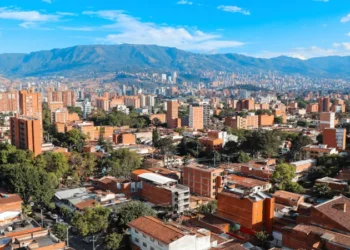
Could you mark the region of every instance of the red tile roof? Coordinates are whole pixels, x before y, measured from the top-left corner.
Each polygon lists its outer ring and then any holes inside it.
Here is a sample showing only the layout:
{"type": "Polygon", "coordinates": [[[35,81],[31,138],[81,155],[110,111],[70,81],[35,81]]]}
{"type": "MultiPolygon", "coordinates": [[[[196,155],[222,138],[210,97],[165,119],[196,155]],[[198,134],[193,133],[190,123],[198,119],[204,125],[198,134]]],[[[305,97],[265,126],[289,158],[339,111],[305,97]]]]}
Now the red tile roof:
{"type": "Polygon", "coordinates": [[[2,205],[12,203],[23,202],[20,196],[16,194],[9,194],[11,195],[7,195],[7,197],[8,198],[3,198],[6,197],[6,195],[5,195],[1,197],[0,198],[0,205],[2,205]]]}
{"type": "Polygon", "coordinates": [[[185,236],[185,233],[173,226],[165,224],[165,223],[153,217],[149,216],[143,216],[129,223],[128,225],[136,229],[165,244],[169,244],[185,236]]]}

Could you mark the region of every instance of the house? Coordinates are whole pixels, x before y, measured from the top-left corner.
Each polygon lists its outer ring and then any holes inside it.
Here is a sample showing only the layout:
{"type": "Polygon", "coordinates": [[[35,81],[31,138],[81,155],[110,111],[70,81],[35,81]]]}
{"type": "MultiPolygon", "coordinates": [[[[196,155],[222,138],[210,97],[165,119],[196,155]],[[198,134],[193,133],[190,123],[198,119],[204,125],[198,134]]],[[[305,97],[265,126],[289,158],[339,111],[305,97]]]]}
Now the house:
{"type": "Polygon", "coordinates": [[[329,177],[325,177],[316,180],[316,183],[321,184],[327,184],[329,188],[333,190],[334,191],[338,191],[342,192],[347,190],[348,188],[348,183],[345,181],[329,177]]]}
{"type": "Polygon", "coordinates": [[[226,178],[226,185],[230,187],[231,188],[236,188],[244,190],[248,190],[253,193],[256,193],[262,191],[267,191],[272,188],[271,184],[267,182],[255,179],[236,175],[228,175],[226,178]]]}
{"type": "Polygon", "coordinates": [[[277,190],[273,195],[274,198],[276,203],[287,206],[292,207],[298,208],[299,204],[303,203],[304,201],[304,196],[299,194],[294,193],[281,190],[277,190]]]}
{"type": "Polygon", "coordinates": [[[22,204],[23,202],[19,195],[15,194],[0,194],[0,226],[6,225],[13,222],[21,219],[22,208],[22,204]]]}
{"type": "Polygon", "coordinates": [[[217,242],[211,243],[210,238],[211,232],[205,229],[199,229],[198,231],[194,232],[183,226],[166,223],[153,217],[148,216],[144,216],[136,219],[128,224],[132,244],[136,247],[132,249],[151,250],[166,250],[203,250],[210,249],[213,245],[215,246],[217,242]]]}
{"type": "Polygon", "coordinates": [[[331,155],[335,155],[339,153],[336,148],[330,148],[326,145],[320,144],[318,145],[309,145],[302,148],[302,158],[305,159],[317,159],[315,158],[331,155]]]}

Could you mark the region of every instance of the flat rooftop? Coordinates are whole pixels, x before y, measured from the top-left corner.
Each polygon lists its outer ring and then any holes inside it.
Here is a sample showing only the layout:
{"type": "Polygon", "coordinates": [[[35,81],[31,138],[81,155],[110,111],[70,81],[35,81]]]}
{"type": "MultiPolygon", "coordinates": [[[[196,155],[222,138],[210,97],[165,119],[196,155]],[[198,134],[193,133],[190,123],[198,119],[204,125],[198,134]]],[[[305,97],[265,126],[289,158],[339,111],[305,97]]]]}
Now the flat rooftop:
{"type": "Polygon", "coordinates": [[[177,181],[173,179],[157,174],[153,173],[144,173],[139,175],[140,178],[147,180],[160,185],[163,185],[171,183],[177,183],[177,181]]]}

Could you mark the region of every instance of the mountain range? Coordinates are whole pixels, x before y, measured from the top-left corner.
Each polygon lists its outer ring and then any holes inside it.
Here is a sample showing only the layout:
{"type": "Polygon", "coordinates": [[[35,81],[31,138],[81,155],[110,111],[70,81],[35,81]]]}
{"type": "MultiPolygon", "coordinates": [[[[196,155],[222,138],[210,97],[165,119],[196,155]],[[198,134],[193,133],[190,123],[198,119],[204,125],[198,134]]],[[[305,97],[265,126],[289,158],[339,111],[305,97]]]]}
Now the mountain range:
{"type": "Polygon", "coordinates": [[[136,45],[124,44],[122,45],[88,45],[34,52],[28,54],[14,53],[10,53],[0,54],[0,75],[7,77],[16,77],[66,75],[74,76],[81,75],[112,73],[123,70],[128,71],[150,70],[162,72],[171,71],[187,72],[201,70],[217,70],[233,72],[266,72],[270,71],[282,74],[292,75],[297,74],[310,77],[334,77],[345,78],[350,77],[350,57],[335,56],[314,58],[306,60],[302,60],[284,56],[268,59],[251,57],[238,54],[201,54],[184,51],[174,48],[164,47],[153,45],[136,45]]]}

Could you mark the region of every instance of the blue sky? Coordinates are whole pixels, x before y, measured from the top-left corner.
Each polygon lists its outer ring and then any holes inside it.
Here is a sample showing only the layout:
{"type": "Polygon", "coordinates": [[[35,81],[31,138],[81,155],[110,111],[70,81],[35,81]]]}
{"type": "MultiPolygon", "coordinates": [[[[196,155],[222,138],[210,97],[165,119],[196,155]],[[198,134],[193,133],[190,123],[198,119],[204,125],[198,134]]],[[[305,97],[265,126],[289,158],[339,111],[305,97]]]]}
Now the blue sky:
{"type": "Polygon", "coordinates": [[[175,47],[186,50],[204,53],[222,53],[231,52],[260,57],[273,57],[281,55],[286,55],[301,58],[307,58],[332,55],[350,55],[350,0],[69,0],[0,0],[0,53],[13,52],[27,52],[87,44],[119,44],[123,43],[140,44],[155,44],[165,46],[175,47]]]}

